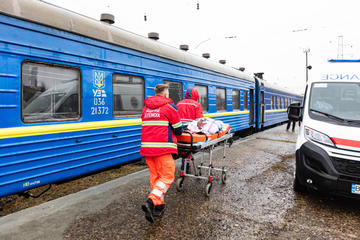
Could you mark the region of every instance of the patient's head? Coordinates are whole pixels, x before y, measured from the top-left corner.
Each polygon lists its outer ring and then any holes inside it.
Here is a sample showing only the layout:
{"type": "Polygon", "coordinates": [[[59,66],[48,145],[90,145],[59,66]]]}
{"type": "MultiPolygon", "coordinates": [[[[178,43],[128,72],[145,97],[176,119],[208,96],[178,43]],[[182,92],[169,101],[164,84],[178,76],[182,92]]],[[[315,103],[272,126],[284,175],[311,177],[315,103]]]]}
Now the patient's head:
{"type": "Polygon", "coordinates": [[[200,119],[199,121],[198,119],[197,125],[198,129],[202,129],[205,125],[206,123],[206,119],[200,119]]]}

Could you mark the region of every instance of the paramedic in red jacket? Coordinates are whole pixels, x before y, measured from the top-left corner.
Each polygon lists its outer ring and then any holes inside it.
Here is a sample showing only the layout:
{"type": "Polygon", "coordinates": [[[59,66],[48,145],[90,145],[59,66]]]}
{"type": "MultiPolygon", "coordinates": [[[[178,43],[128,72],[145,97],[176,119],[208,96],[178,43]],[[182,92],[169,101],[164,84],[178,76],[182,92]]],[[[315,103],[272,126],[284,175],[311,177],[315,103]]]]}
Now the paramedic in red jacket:
{"type": "Polygon", "coordinates": [[[178,110],[181,120],[185,125],[190,122],[191,122],[196,119],[201,118],[203,117],[202,108],[200,103],[198,102],[199,96],[197,89],[193,88],[188,88],[185,94],[185,99],[177,103],[178,110]]]}
{"type": "MultiPolygon", "coordinates": [[[[198,118],[203,118],[202,108],[200,103],[198,102],[199,96],[197,89],[193,88],[188,88],[185,94],[185,98],[177,104],[179,114],[185,130],[186,128],[187,130],[187,124],[198,118]]],[[[190,173],[190,163],[191,155],[190,153],[186,160],[186,173],[190,173]]],[[[184,159],[181,166],[181,171],[185,170],[184,169],[184,159]]]]}
{"type": "Polygon", "coordinates": [[[154,222],[154,216],[160,216],[165,208],[164,199],[165,194],[174,180],[175,168],[175,163],[172,154],[178,154],[177,145],[177,139],[175,135],[181,135],[183,130],[177,108],[169,97],[168,85],[164,84],[160,84],[155,87],[155,96],[149,97],[144,101],[145,107],[143,108],[141,117],[142,119],[141,144],[140,154],[144,156],[150,172],[150,185],[152,190],[148,196],[147,200],[142,206],[146,219],[151,222],[154,222]]]}

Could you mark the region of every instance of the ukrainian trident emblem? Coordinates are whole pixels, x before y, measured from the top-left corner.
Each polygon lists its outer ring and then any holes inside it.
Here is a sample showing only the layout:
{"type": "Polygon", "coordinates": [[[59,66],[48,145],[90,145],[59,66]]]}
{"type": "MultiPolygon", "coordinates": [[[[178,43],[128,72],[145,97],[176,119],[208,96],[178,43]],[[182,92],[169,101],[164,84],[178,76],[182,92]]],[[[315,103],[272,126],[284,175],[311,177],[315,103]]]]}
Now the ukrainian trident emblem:
{"type": "Polygon", "coordinates": [[[93,71],[93,84],[95,88],[100,89],[101,89],[105,87],[105,72],[101,71],[93,71]]]}

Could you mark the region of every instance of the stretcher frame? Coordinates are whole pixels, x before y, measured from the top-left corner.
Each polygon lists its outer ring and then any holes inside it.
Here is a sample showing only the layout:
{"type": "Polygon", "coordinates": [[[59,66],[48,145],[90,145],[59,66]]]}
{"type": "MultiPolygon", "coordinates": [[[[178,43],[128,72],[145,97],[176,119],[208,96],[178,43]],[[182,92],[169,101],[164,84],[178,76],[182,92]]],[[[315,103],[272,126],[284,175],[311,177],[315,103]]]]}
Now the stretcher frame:
{"type": "Polygon", "coordinates": [[[221,180],[224,185],[226,182],[226,171],[224,164],[226,157],[226,145],[231,146],[232,142],[233,133],[229,132],[222,136],[213,140],[195,143],[193,142],[192,132],[184,131],[191,135],[191,143],[186,143],[178,142],[178,150],[182,159],[181,169],[180,173],[180,177],[176,181],[176,188],[179,192],[183,190],[183,185],[185,177],[190,177],[200,179],[208,180],[208,181],[205,187],[205,195],[209,198],[212,186],[212,183],[214,179],[213,172],[221,172],[221,180]],[[223,147],[223,151],[222,164],[221,168],[215,168],[213,165],[213,153],[216,145],[219,145],[223,147]],[[198,152],[202,152],[201,164],[196,167],[194,159],[193,154],[198,152]],[[191,174],[187,172],[186,164],[191,161],[194,173],[195,174],[191,174]],[[208,166],[204,165],[205,161],[205,152],[209,152],[209,162],[208,166]],[[207,174],[206,176],[202,176],[202,169],[204,169],[207,174]]]}

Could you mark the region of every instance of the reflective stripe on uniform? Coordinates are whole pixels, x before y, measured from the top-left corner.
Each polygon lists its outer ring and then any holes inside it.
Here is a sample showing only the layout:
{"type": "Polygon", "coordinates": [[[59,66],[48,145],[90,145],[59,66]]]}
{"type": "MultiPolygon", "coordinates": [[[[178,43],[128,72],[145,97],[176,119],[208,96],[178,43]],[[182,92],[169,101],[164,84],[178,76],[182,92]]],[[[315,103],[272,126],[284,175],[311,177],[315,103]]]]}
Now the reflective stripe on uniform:
{"type": "Polygon", "coordinates": [[[195,119],[188,119],[182,118],[181,121],[186,122],[191,122],[195,119]]]}
{"type": "Polygon", "coordinates": [[[197,105],[193,103],[180,102],[180,103],[177,104],[180,105],[192,105],[196,107],[197,105]]]}
{"type": "Polygon", "coordinates": [[[142,121],[142,125],[145,126],[168,126],[169,122],[167,121],[142,121]]]}
{"type": "Polygon", "coordinates": [[[157,181],[155,185],[156,186],[157,186],[164,190],[164,193],[166,193],[168,189],[168,188],[165,183],[161,182],[162,181],[157,181]]]}
{"type": "Polygon", "coordinates": [[[178,122],[178,123],[172,125],[173,128],[177,128],[182,126],[182,122],[178,122]]]}
{"type": "Polygon", "coordinates": [[[154,194],[154,195],[159,197],[162,198],[163,198],[163,195],[164,193],[158,189],[154,188],[151,192],[150,194],[154,194]]]}
{"type": "Polygon", "coordinates": [[[165,147],[176,148],[177,150],[177,144],[173,143],[159,142],[141,142],[141,147],[165,147]]]}

